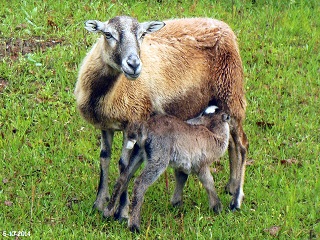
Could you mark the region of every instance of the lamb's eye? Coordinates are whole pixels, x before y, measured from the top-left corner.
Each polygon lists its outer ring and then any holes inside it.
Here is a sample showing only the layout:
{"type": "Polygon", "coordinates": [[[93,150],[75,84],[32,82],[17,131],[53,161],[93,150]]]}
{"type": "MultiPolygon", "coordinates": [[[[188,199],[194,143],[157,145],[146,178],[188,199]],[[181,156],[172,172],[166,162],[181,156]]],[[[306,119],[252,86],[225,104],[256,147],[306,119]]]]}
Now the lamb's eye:
{"type": "Polygon", "coordinates": [[[143,32],[140,37],[142,40],[144,38],[147,33],[145,32],[143,32]]]}
{"type": "Polygon", "coordinates": [[[109,32],[105,32],[104,34],[106,38],[106,39],[110,39],[113,38],[112,34],[109,32]]]}

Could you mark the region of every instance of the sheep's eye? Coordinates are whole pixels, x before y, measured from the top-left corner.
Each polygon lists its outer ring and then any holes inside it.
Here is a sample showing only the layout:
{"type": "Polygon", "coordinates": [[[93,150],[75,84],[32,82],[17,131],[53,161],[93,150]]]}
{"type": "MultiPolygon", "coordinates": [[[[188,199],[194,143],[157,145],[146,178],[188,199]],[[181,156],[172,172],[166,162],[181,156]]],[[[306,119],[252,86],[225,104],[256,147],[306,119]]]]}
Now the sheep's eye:
{"type": "Polygon", "coordinates": [[[105,32],[104,34],[106,38],[106,39],[110,39],[113,38],[112,34],[109,32],[105,32]]]}

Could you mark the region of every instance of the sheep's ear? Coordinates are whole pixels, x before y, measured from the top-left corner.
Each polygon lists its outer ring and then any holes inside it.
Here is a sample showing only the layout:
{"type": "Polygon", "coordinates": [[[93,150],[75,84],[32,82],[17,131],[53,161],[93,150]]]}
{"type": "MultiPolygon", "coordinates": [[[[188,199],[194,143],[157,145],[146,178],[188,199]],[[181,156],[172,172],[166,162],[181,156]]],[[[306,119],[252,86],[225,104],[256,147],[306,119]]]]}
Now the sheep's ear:
{"type": "Polygon", "coordinates": [[[96,20],[89,20],[85,22],[85,29],[86,29],[90,32],[96,33],[103,32],[103,31],[105,27],[104,23],[101,22],[96,20]]]}
{"type": "Polygon", "coordinates": [[[160,21],[152,21],[150,22],[145,22],[141,24],[143,28],[146,33],[150,33],[155,32],[159,30],[165,26],[165,23],[160,21]]]}

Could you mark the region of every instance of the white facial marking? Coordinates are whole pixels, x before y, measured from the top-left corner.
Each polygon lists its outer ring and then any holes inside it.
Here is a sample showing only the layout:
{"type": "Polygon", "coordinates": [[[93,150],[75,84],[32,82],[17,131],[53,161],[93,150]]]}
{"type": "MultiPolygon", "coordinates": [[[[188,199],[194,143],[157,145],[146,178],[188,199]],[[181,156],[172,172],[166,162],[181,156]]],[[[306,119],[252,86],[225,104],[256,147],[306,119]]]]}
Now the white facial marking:
{"type": "Polygon", "coordinates": [[[133,149],[134,146],[136,142],[136,140],[132,139],[134,140],[128,140],[126,147],[126,149],[133,149]]]}
{"type": "Polygon", "coordinates": [[[216,109],[218,109],[218,107],[216,106],[210,106],[206,108],[205,112],[206,114],[210,114],[215,113],[216,109]]]}

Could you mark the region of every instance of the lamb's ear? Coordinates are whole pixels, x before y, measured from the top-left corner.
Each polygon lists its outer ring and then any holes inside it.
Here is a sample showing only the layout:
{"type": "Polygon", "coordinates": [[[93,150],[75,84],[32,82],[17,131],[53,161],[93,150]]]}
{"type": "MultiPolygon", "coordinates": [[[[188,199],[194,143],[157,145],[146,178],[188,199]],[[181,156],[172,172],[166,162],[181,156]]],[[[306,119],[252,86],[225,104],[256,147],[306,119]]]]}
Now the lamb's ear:
{"type": "Polygon", "coordinates": [[[141,23],[141,24],[143,28],[146,33],[150,33],[155,32],[159,30],[165,26],[165,23],[160,21],[150,21],[152,22],[147,22],[141,23]]]}
{"type": "Polygon", "coordinates": [[[90,32],[96,33],[103,32],[103,31],[105,27],[104,23],[101,22],[96,20],[89,20],[85,22],[85,29],[86,29],[90,32]]]}

